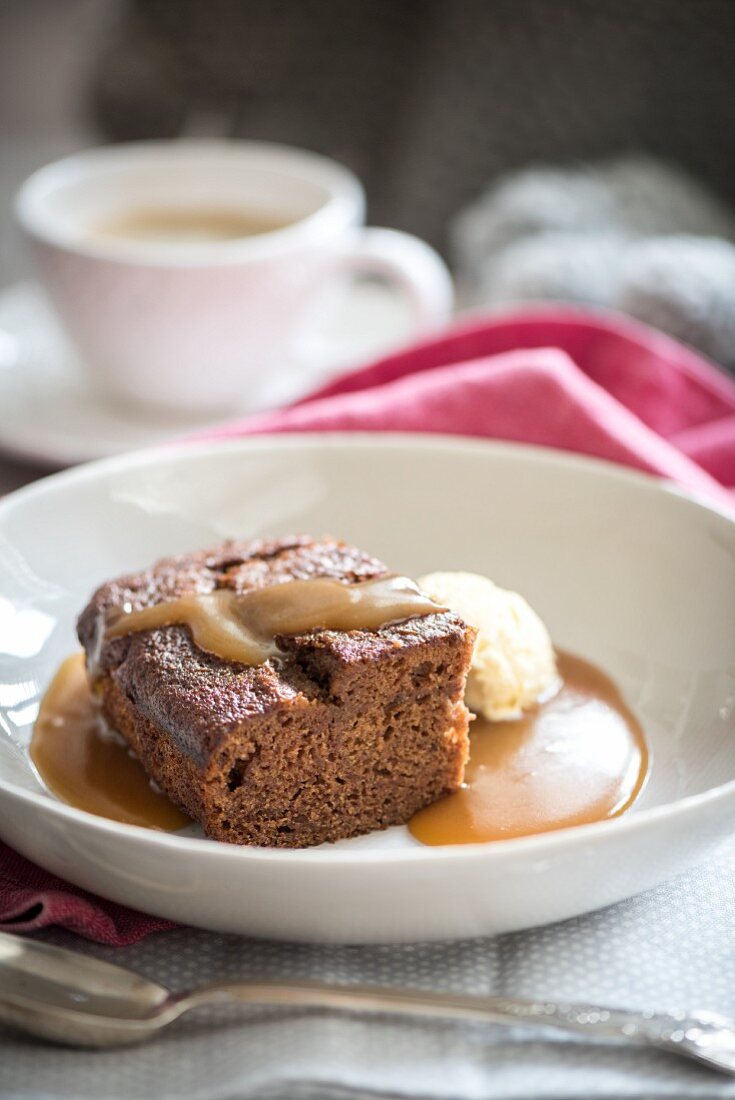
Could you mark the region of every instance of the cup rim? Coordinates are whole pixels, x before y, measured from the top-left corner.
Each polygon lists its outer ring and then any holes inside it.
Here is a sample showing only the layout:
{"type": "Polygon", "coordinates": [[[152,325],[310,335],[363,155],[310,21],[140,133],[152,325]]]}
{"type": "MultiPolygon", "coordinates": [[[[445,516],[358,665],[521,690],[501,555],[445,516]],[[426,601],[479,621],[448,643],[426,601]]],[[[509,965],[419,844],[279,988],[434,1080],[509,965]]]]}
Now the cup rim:
{"type": "Polygon", "coordinates": [[[210,139],[174,138],[129,142],[97,146],[64,156],[37,169],[22,183],[15,196],[14,211],[17,223],[30,238],[74,255],[129,266],[161,268],[224,267],[286,254],[295,246],[316,243],[335,232],[359,224],[364,218],[366,200],[362,184],[352,171],[338,162],[309,150],[283,144],[242,139],[210,139]],[[233,160],[245,158],[287,176],[292,176],[323,187],[327,196],[323,204],[311,213],[284,227],[255,236],[233,240],[181,244],[116,242],[83,238],[65,230],[44,207],[46,199],[62,181],[82,177],[91,171],[120,164],[123,168],[135,158],[143,164],[168,157],[180,161],[188,157],[233,160]]]}

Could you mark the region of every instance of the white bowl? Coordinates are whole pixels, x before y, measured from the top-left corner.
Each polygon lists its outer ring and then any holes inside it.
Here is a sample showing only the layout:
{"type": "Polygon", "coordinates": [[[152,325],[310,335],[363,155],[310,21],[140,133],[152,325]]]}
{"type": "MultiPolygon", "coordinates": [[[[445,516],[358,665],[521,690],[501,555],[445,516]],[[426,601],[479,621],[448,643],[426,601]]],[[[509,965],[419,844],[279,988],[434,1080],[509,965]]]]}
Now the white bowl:
{"type": "Polygon", "coordinates": [[[735,803],[735,521],[663,483],[606,464],[537,449],[428,436],[303,435],[171,448],[102,462],[49,478],[2,501],[0,516],[0,836],[30,859],[91,891],[155,914],[215,930],[319,942],[396,942],[500,933],[574,916],[649,888],[701,858],[731,834],[735,803]],[[420,846],[401,828],[307,851],[240,848],[185,835],[168,835],[108,821],[64,805],[45,792],[30,766],[27,749],[40,695],[60,660],[76,647],[74,619],[98,582],[145,565],[160,555],[202,547],[222,537],[294,532],[333,533],[355,542],[411,576],[437,569],[475,570],[525,594],[545,619],[557,644],[596,662],[616,678],[645,726],[654,759],[650,779],[635,809],[621,819],[498,843],[437,848],[420,846]]]}

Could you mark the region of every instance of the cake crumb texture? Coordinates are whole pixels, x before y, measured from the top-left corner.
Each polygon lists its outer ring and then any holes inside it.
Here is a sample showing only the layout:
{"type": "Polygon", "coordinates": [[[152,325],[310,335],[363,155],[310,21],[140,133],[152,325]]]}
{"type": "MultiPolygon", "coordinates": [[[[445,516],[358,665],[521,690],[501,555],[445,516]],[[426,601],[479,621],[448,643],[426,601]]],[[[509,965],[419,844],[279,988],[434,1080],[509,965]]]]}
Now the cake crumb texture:
{"type": "Polygon", "coordinates": [[[279,638],[280,656],[254,668],[223,661],[194,645],[187,627],[175,625],[98,643],[100,624],[111,608],[126,606],[137,609],[192,592],[204,593],[227,587],[242,592],[295,579],[326,576],[351,584],[388,575],[387,567],[370,555],[332,538],[294,537],[226,543],[211,549],[164,559],[148,569],[113,580],[99,588],[79,618],[78,632],[101,697],[104,717],[123,735],[149,774],[178,806],[201,823],[206,835],[222,841],[263,846],[303,847],[350,837],[405,822],[419,809],[460,786],[468,753],[468,712],[462,700],[475,634],[457,614],[440,612],[392,624],[375,631],[321,631],[279,638]]]}

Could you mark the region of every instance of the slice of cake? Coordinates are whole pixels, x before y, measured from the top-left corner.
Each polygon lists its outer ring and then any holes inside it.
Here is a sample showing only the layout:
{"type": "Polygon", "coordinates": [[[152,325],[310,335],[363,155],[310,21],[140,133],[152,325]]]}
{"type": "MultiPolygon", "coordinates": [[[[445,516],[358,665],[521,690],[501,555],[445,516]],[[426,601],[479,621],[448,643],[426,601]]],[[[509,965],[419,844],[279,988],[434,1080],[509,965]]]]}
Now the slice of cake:
{"type": "Polygon", "coordinates": [[[391,575],[380,561],[340,541],[303,537],[228,543],[209,550],[161,560],[148,570],[116,579],[99,588],[80,617],[77,630],[105,719],[124,736],[153,780],[213,838],[234,843],[302,848],[406,822],[417,810],[460,786],[468,751],[468,714],[463,698],[475,633],[463,620],[414,591],[403,599],[391,592],[391,575]],[[211,615],[234,607],[262,652],[261,663],[242,663],[216,655],[238,653],[225,644],[236,620],[211,623],[211,615]],[[350,598],[349,629],[323,629],[330,615],[303,608],[330,586],[292,583],[331,578],[331,595],[350,598]],[[299,629],[265,637],[268,615],[274,623],[300,622],[299,629]],[[186,619],[193,604],[206,620],[186,619]],[[267,604],[280,604],[280,619],[267,604]],[[321,625],[307,630],[308,620],[321,625]]]}

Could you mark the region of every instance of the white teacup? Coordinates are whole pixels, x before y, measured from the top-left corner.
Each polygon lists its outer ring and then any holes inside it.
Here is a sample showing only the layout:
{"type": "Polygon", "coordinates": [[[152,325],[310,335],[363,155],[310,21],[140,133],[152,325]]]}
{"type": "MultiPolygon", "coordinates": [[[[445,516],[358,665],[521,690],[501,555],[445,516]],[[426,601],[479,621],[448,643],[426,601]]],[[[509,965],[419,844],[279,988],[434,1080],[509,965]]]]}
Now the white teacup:
{"type": "Polygon", "coordinates": [[[365,199],[359,180],[346,168],[313,153],[267,143],[181,140],[104,147],[73,155],[40,169],[25,182],[17,196],[16,215],[32,246],[41,279],[92,383],[115,396],[180,411],[211,413],[241,404],[267,387],[273,371],[298,369],[301,344],[327,288],[349,274],[372,274],[398,285],[411,302],[416,331],[446,321],[452,302],[451,280],[443,261],[427,244],[402,232],[364,227],[365,199]],[[138,210],[198,210],[242,211],[274,221],[279,227],[259,234],[217,240],[113,235],[102,230],[138,210]]]}

